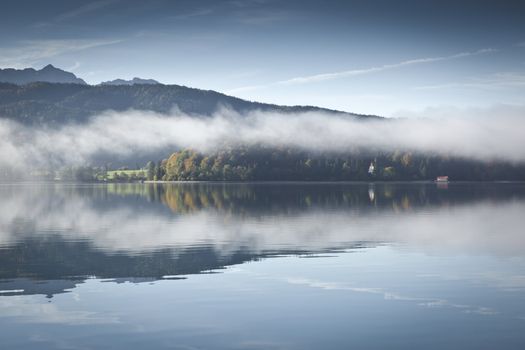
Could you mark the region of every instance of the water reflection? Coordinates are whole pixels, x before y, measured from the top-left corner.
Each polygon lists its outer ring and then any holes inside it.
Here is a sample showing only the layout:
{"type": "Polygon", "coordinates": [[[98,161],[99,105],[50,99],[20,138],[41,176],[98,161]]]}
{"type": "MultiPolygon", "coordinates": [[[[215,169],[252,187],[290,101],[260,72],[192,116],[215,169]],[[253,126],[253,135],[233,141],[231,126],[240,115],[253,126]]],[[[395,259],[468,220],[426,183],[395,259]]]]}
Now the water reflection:
{"type": "Polygon", "coordinates": [[[231,184],[196,183],[188,184],[30,185],[0,185],[0,295],[41,294],[50,296],[69,290],[90,277],[139,282],[213,271],[245,262],[279,255],[325,253],[388,245],[398,245],[432,254],[464,254],[502,256],[522,256],[525,249],[525,238],[522,232],[525,222],[525,186],[520,184],[451,184],[446,190],[429,183],[413,184],[231,184]]]}
{"type": "Polygon", "coordinates": [[[413,348],[438,349],[522,349],[525,345],[523,330],[525,319],[525,239],[522,228],[525,223],[525,184],[450,184],[445,189],[430,183],[410,184],[232,184],[196,183],[161,185],[125,184],[97,185],[0,185],[0,332],[3,347],[20,349],[97,348],[130,349],[233,349],[339,349],[354,345],[358,349],[413,348]]]}

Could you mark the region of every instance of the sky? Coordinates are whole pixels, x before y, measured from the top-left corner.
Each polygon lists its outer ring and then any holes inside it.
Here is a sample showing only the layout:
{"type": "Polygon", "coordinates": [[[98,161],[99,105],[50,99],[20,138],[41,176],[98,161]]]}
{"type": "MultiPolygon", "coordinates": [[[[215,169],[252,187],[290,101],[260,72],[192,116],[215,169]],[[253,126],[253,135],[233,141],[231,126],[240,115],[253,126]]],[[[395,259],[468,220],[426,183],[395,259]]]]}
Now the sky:
{"type": "Polygon", "coordinates": [[[359,113],[387,116],[402,116],[436,108],[472,108],[522,104],[525,91],[525,1],[424,1],[366,1],[256,0],[204,1],[136,0],[55,1],[0,0],[0,68],[41,68],[48,64],[73,72],[91,84],[118,78],[152,78],[166,84],[177,84],[218,91],[249,100],[290,105],[313,105],[359,113]]]}

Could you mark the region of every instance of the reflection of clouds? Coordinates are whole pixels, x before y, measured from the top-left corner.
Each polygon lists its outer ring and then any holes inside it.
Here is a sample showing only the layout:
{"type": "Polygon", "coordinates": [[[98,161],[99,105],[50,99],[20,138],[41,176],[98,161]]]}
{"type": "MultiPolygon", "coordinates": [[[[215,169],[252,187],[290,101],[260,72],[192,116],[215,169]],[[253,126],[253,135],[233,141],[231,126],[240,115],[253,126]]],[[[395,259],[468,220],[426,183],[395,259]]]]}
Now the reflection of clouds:
{"type": "Polygon", "coordinates": [[[11,245],[32,235],[60,234],[67,240],[87,240],[99,249],[110,252],[123,251],[140,253],[170,247],[191,247],[207,244],[214,245],[220,253],[225,254],[244,248],[254,251],[289,249],[319,250],[329,248],[344,247],[357,242],[401,242],[430,253],[451,253],[510,255],[521,256],[525,250],[525,235],[521,234],[525,223],[525,201],[513,200],[496,202],[482,201],[444,207],[423,207],[417,211],[402,212],[395,214],[390,210],[380,210],[361,213],[347,208],[325,210],[321,208],[307,208],[288,213],[257,215],[230,213],[226,216],[220,210],[206,209],[184,214],[170,216],[147,207],[149,203],[141,199],[147,210],[127,205],[122,202],[109,202],[102,208],[94,203],[94,198],[66,190],[34,193],[29,189],[20,187],[15,190],[4,190],[4,195],[0,202],[0,245],[11,245]]]}
{"type": "Polygon", "coordinates": [[[525,275],[520,273],[516,274],[511,271],[503,271],[499,270],[497,271],[485,271],[481,272],[456,274],[448,273],[446,275],[436,274],[430,274],[420,275],[419,277],[445,280],[446,281],[468,281],[480,285],[490,285],[506,291],[523,291],[525,288],[525,275]]]}
{"type": "Polygon", "coordinates": [[[485,283],[489,283],[492,285],[496,285],[500,288],[510,291],[518,290],[519,291],[525,289],[525,275],[515,275],[498,271],[499,272],[494,271],[482,273],[476,276],[479,280],[485,283]]]}
{"type": "Polygon", "coordinates": [[[67,310],[61,309],[56,303],[42,303],[41,297],[35,296],[11,296],[9,297],[0,297],[0,317],[5,318],[15,318],[20,322],[35,322],[47,324],[85,325],[102,324],[112,324],[120,322],[118,318],[107,313],[103,314],[96,312],[77,310],[67,310]]]}
{"type": "Polygon", "coordinates": [[[285,281],[290,284],[299,285],[330,291],[346,291],[358,293],[364,293],[377,295],[383,297],[384,300],[415,302],[418,306],[430,308],[443,308],[458,309],[465,313],[484,315],[495,315],[500,313],[492,308],[481,306],[474,306],[470,305],[453,303],[444,299],[439,299],[408,296],[386,291],[381,288],[357,287],[344,283],[319,281],[306,278],[286,278],[285,281]]]}
{"type": "Polygon", "coordinates": [[[10,294],[23,293],[24,291],[24,289],[12,289],[8,290],[0,290],[0,295],[5,294],[10,294]]]}

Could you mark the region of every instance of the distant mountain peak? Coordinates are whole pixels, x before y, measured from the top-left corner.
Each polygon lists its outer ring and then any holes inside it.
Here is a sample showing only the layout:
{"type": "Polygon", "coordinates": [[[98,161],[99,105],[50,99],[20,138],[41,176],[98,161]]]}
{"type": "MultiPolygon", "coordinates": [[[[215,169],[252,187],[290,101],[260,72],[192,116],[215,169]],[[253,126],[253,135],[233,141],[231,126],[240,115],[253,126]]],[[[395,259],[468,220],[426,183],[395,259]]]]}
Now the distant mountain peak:
{"type": "Polygon", "coordinates": [[[161,84],[161,83],[155,80],[151,79],[144,79],[136,77],[130,80],[118,79],[117,79],[109,81],[101,82],[100,85],[135,85],[139,84],[146,85],[154,85],[161,84]]]}
{"type": "Polygon", "coordinates": [[[48,70],[61,70],[55,67],[51,64],[47,64],[46,66],[41,69],[41,71],[48,70]]]}
{"type": "Polygon", "coordinates": [[[86,85],[85,81],[79,78],[74,74],[55,67],[54,65],[49,64],[39,70],[36,70],[32,68],[21,69],[21,70],[12,68],[0,69],[0,82],[5,82],[20,85],[36,82],[65,83],[70,83],[86,85]]]}

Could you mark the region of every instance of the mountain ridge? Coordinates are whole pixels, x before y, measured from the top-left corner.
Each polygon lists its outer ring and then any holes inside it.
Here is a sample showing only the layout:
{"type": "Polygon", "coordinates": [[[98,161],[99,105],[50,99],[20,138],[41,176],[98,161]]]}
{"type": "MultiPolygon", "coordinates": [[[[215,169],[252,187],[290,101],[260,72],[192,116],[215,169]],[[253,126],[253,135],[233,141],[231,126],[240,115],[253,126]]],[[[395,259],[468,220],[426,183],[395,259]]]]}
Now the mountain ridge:
{"type": "Polygon", "coordinates": [[[29,68],[20,70],[9,68],[0,70],[0,119],[11,119],[27,125],[59,125],[72,122],[85,122],[92,116],[107,110],[122,111],[133,109],[168,114],[175,108],[188,115],[203,116],[210,116],[221,107],[227,107],[240,114],[258,110],[267,112],[286,113],[319,112],[342,115],[357,118],[381,118],[377,116],[359,114],[308,105],[287,106],[246,100],[212,90],[206,90],[173,84],[167,85],[152,79],[134,78],[130,80],[119,79],[103,82],[97,85],[88,84],[74,74],[60,69],[48,64],[40,70],[29,68]]]}
{"type": "Polygon", "coordinates": [[[144,79],[136,77],[133,77],[135,78],[129,80],[121,79],[116,79],[108,81],[102,82],[98,85],[153,85],[158,84],[162,85],[161,83],[153,79],[144,79]]]}
{"type": "MultiPolygon", "coordinates": [[[[169,115],[174,108],[185,114],[196,116],[211,116],[221,107],[230,108],[237,113],[242,114],[257,111],[284,113],[321,112],[356,118],[381,118],[373,115],[363,115],[313,106],[286,106],[274,104],[249,101],[212,90],[205,90],[179,85],[166,85],[158,83],[144,84],[108,84],[90,85],[81,80],[83,83],[31,82],[24,84],[18,84],[10,82],[2,82],[0,76],[0,119],[10,119],[26,125],[44,125],[57,126],[69,123],[86,122],[91,116],[96,115],[108,110],[118,111],[135,110],[149,111],[169,115]]],[[[48,65],[40,71],[55,71],[55,67],[48,65]]]]}
{"type": "Polygon", "coordinates": [[[86,85],[88,84],[83,79],[79,78],[73,73],[57,68],[50,64],[49,64],[39,70],[32,68],[17,69],[11,68],[0,69],[0,82],[12,83],[13,84],[22,85],[37,82],[64,83],[72,83],[86,85]]]}

